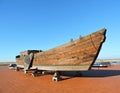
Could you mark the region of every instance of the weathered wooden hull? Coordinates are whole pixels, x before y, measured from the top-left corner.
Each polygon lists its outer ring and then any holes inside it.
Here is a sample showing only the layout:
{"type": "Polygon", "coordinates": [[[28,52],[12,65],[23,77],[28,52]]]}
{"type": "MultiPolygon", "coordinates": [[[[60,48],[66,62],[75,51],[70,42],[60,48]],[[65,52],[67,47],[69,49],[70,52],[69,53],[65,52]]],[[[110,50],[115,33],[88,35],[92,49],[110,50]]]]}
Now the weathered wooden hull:
{"type": "MultiPolygon", "coordinates": [[[[84,37],[80,37],[80,38],[74,41],[73,40],[68,43],[63,45],[46,51],[41,52],[34,52],[34,57],[31,63],[31,64],[28,65],[33,68],[37,68],[42,70],[46,70],[63,71],[73,71],[88,70],[90,69],[92,65],[95,61],[99,53],[103,43],[105,40],[106,29],[103,29],[96,32],[84,37]]],[[[20,57],[15,59],[17,59],[17,65],[19,66],[23,66],[24,68],[25,59],[24,61],[24,56],[20,56],[20,57]]],[[[29,52],[28,55],[30,54],[29,52]]],[[[32,51],[31,53],[33,53],[32,51]]]]}

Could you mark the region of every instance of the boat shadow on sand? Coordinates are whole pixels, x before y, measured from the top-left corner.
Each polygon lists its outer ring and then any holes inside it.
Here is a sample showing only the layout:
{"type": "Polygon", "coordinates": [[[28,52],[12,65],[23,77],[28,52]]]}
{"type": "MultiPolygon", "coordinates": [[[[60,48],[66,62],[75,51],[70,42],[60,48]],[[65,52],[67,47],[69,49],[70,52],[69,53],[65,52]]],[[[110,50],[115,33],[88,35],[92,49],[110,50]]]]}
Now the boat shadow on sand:
{"type": "Polygon", "coordinates": [[[87,71],[81,71],[80,74],[76,74],[76,72],[75,71],[61,72],[61,76],[66,76],[66,78],[61,79],[64,80],[74,78],[78,77],[82,78],[80,77],[85,78],[85,77],[94,78],[101,78],[105,77],[116,76],[120,75],[120,70],[89,70],[87,71]]]}

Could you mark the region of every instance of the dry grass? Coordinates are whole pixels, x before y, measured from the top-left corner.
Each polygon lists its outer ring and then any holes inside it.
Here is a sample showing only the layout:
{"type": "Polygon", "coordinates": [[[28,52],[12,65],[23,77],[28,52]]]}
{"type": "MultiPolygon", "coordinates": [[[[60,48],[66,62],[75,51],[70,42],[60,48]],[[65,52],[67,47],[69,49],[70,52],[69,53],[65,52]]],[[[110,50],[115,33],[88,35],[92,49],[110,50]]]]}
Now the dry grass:
{"type": "Polygon", "coordinates": [[[8,66],[10,64],[15,64],[15,62],[0,62],[0,66],[8,66]]]}

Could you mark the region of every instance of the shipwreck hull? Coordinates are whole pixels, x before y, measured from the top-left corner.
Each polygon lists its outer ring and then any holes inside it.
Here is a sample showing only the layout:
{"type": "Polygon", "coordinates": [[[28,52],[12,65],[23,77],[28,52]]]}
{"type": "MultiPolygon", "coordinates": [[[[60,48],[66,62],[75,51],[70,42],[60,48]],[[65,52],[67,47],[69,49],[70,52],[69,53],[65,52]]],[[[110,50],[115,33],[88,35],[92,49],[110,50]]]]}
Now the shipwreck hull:
{"type": "MultiPolygon", "coordinates": [[[[37,68],[41,70],[46,70],[63,71],[76,71],[85,70],[89,70],[94,63],[101,49],[102,45],[105,40],[106,29],[103,29],[96,32],[84,37],[80,37],[80,38],[74,41],[72,40],[68,43],[58,47],[45,51],[42,51],[30,52],[34,54],[33,59],[30,64],[28,61],[27,63],[29,63],[29,68],[37,68]]],[[[24,63],[26,63],[26,59],[25,61],[24,58],[27,54],[28,55],[30,56],[30,53],[22,52],[24,56],[16,57],[18,67],[25,67],[24,63]]]]}

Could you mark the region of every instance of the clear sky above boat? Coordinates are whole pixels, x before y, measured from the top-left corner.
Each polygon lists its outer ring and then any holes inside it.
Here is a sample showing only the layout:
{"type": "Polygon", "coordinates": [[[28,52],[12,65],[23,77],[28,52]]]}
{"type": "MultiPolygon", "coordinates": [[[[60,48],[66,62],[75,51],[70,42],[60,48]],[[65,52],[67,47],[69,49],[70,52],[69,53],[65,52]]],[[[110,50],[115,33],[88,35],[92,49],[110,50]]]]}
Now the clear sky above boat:
{"type": "Polygon", "coordinates": [[[15,56],[19,54],[19,52],[30,49],[47,50],[63,44],[69,42],[72,37],[75,41],[80,35],[85,36],[103,28],[107,28],[107,38],[105,43],[104,43],[101,51],[98,58],[120,58],[120,48],[119,50],[120,42],[119,44],[120,36],[120,4],[120,0],[0,0],[0,44],[1,42],[0,49],[0,61],[15,61],[15,56]]]}

